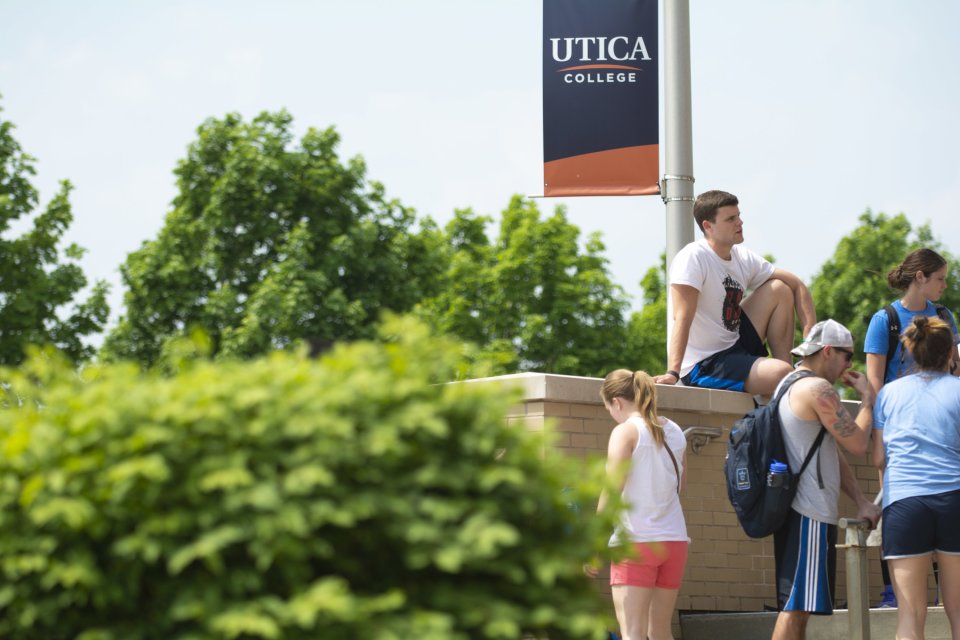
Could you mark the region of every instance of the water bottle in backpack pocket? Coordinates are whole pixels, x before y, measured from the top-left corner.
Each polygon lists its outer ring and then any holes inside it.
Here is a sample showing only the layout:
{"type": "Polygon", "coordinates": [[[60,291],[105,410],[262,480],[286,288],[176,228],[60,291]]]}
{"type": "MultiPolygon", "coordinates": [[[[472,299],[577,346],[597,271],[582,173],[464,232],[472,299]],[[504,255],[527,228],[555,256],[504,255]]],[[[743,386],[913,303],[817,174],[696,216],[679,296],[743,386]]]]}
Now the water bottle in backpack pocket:
{"type": "Polygon", "coordinates": [[[779,487],[791,481],[791,475],[787,464],[774,459],[770,464],[767,476],[767,487],[779,487]]]}

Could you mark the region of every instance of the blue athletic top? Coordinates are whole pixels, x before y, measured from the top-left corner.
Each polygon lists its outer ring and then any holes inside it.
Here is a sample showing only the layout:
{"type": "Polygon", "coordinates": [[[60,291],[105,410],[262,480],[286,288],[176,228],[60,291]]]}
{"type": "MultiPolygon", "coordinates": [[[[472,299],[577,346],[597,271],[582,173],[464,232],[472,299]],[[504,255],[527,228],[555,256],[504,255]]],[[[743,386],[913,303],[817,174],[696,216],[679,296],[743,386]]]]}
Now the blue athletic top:
{"type": "Polygon", "coordinates": [[[941,494],[960,489],[960,385],[960,378],[944,373],[923,372],[906,376],[883,386],[876,400],[874,411],[874,427],[882,432],[886,461],[886,469],[883,475],[883,507],[908,497],[941,494]]]}
{"type": "MultiPolygon", "coordinates": [[[[863,352],[881,355],[886,355],[889,345],[889,319],[885,309],[881,309],[872,316],[866,335],[863,352]]],[[[898,341],[893,357],[888,358],[884,381],[885,383],[913,372],[915,362],[911,354],[898,341]]],[[[937,317],[936,305],[928,300],[924,311],[913,311],[906,309],[898,299],[892,305],[897,313],[900,321],[901,335],[906,328],[910,326],[914,317],[918,315],[937,317]]],[[[947,309],[955,344],[960,344],[957,327],[953,314],[947,309]]]]}

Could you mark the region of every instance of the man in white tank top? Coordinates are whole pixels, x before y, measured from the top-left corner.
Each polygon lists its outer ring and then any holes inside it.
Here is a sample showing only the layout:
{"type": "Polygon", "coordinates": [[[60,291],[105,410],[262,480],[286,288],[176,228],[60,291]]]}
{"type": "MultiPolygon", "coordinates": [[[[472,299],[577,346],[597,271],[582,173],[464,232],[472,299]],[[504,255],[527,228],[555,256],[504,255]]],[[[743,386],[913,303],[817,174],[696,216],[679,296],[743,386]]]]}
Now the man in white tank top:
{"type": "Polygon", "coordinates": [[[831,614],[835,579],[838,500],[841,490],[854,500],[860,517],[876,525],[881,510],[864,496],[844,456],[838,450],[838,446],[856,455],[865,454],[871,433],[874,392],[864,375],[849,369],[853,357],[854,341],[848,329],[834,320],[825,320],[814,325],[804,342],[791,352],[802,358],[797,370],[810,370],[814,375],[796,381],[780,401],[779,410],[790,468],[798,470],[823,429],[822,443],[801,477],[788,521],[774,536],[779,614],[773,636],[774,640],[803,639],[810,614],[831,614]],[[852,388],[860,395],[861,405],[855,419],[848,413],[833,385],[838,379],[852,388]]]}

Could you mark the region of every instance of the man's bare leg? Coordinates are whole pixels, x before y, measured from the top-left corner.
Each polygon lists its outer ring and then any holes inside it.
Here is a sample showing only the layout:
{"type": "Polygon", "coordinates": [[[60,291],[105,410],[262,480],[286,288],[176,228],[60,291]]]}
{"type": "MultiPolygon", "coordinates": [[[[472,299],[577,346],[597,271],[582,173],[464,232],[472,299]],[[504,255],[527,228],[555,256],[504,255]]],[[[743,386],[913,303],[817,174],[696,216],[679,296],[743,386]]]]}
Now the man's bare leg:
{"type": "Polygon", "coordinates": [[[761,340],[766,342],[773,358],[790,363],[796,322],[794,312],[795,301],[792,290],[783,281],[772,279],[764,283],[742,302],[741,307],[750,319],[761,340]]]}
{"type": "Polygon", "coordinates": [[[805,637],[805,631],[810,614],[809,612],[799,611],[781,611],[777,618],[775,628],[771,640],[803,640],[805,637]]]}
{"type": "Polygon", "coordinates": [[[754,363],[744,385],[744,389],[747,393],[767,396],[771,395],[780,381],[794,369],[792,365],[779,359],[771,358],[758,358],[754,363]]]}

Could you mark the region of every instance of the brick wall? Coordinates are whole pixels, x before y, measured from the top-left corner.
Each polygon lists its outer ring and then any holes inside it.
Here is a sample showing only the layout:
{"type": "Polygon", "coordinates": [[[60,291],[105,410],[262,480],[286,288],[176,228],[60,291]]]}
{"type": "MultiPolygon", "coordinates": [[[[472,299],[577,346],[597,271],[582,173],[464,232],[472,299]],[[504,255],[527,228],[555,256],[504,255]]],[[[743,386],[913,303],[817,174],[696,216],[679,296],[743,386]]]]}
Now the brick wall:
{"type": "MultiPolygon", "coordinates": [[[[775,606],[772,538],[752,540],[741,531],[727,498],[723,470],[727,436],[732,423],[753,407],[752,397],[741,393],[658,385],[658,411],[678,423],[682,427],[720,427],[720,436],[699,443],[688,439],[687,482],[682,501],[689,534],[692,540],[688,562],[677,605],[678,612],[717,611],[760,611],[775,606]]],[[[524,401],[513,408],[506,419],[524,424],[530,429],[541,430],[549,420],[558,434],[555,448],[571,456],[605,455],[607,441],[614,424],[599,399],[600,379],[530,373],[473,381],[477,383],[498,382],[518,385],[523,389],[524,401]]],[[[879,491],[878,475],[866,456],[846,456],[866,495],[871,498],[879,491]]],[[[878,601],[881,582],[878,548],[870,548],[868,558],[871,603],[878,601]]],[[[839,550],[837,559],[838,573],[836,602],[842,605],[846,600],[845,551],[839,550]]],[[[840,516],[856,516],[852,502],[843,495],[840,507],[840,516]]],[[[598,581],[598,588],[610,592],[603,575],[598,581]]],[[[848,403],[848,408],[855,413],[857,403],[848,403]]],[[[674,634],[679,637],[679,626],[675,624],[674,634]]]]}

